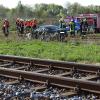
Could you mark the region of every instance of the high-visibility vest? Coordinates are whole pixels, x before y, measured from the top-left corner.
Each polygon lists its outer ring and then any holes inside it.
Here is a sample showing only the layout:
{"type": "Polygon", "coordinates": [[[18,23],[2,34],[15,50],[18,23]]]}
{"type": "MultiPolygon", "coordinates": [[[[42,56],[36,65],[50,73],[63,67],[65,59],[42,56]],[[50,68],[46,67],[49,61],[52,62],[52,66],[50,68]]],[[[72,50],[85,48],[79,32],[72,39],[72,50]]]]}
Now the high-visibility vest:
{"type": "Polygon", "coordinates": [[[75,31],[75,23],[73,22],[71,22],[69,23],[70,27],[70,31],[75,31]]]}
{"type": "Polygon", "coordinates": [[[33,25],[36,26],[37,24],[37,20],[33,20],[33,25]]]}

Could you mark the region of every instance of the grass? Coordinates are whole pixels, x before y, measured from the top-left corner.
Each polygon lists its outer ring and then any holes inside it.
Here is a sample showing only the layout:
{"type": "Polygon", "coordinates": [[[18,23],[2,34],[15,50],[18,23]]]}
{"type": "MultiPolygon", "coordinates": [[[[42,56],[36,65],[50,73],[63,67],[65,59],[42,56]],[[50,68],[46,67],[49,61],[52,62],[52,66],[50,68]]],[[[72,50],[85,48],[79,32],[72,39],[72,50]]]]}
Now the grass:
{"type": "Polygon", "coordinates": [[[15,37],[17,36],[15,32],[11,32],[13,33],[10,33],[10,35],[8,39],[5,38],[1,32],[0,35],[0,54],[8,55],[12,55],[23,56],[36,58],[49,59],[60,60],[67,61],[82,62],[86,62],[93,63],[98,62],[99,64],[100,60],[100,46],[95,44],[96,43],[91,43],[87,44],[89,43],[84,44],[84,42],[74,40],[73,42],[68,42],[64,43],[58,42],[43,42],[42,40],[42,42],[38,40],[34,40],[28,41],[30,40],[24,40],[21,38],[15,37]]]}
{"type": "Polygon", "coordinates": [[[90,44],[74,43],[69,43],[53,42],[43,42],[36,40],[27,41],[23,40],[16,40],[8,39],[10,40],[1,39],[0,42],[0,54],[9,55],[25,56],[29,57],[38,58],[49,59],[60,60],[67,61],[82,62],[80,61],[84,62],[84,61],[92,63],[90,62],[100,62],[100,46],[99,46],[95,44],[90,44]]]}

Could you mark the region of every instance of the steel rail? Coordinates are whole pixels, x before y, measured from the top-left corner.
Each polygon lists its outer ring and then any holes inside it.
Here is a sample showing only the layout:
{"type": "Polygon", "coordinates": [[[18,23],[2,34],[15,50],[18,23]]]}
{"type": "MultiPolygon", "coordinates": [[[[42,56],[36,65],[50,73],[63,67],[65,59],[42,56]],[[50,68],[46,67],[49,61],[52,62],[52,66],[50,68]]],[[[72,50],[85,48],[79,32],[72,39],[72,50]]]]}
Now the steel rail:
{"type": "Polygon", "coordinates": [[[48,80],[50,83],[63,86],[63,87],[72,88],[74,89],[77,85],[83,90],[84,90],[95,93],[100,95],[100,84],[94,82],[86,81],[79,80],[75,79],[68,78],[56,76],[43,74],[33,72],[29,72],[18,70],[11,69],[5,68],[1,68],[0,66],[0,75],[5,75],[14,77],[18,77],[16,78],[20,77],[20,75],[24,78],[26,79],[38,81],[42,82],[46,82],[48,80]]]}
{"type": "Polygon", "coordinates": [[[73,62],[62,61],[52,60],[39,59],[35,58],[22,57],[16,56],[11,56],[7,55],[9,56],[1,55],[0,56],[0,60],[2,61],[3,60],[8,61],[12,61],[18,63],[30,64],[37,65],[43,65],[41,66],[45,65],[47,68],[49,66],[63,68],[67,68],[72,69],[73,68],[86,71],[99,72],[100,70],[100,66],[89,64],[81,64],[73,62]]]}

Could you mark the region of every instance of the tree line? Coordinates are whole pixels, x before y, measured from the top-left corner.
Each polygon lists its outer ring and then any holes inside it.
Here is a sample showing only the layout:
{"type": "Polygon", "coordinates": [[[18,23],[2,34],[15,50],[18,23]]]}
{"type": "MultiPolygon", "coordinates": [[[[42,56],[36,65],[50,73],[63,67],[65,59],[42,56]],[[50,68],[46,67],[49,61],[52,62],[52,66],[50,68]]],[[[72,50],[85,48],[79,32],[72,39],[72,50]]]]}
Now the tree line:
{"type": "Polygon", "coordinates": [[[60,19],[58,18],[69,16],[75,16],[79,14],[86,13],[99,13],[100,11],[100,6],[88,5],[90,6],[83,6],[78,3],[74,3],[72,4],[67,2],[65,7],[59,6],[61,5],[51,4],[43,4],[45,3],[39,4],[35,4],[34,6],[24,5],[20,2],[22,1],[19,1],[17,6],[14,8],[10,9],[5,7],[1,5],[0,6],[0,19],[7,18],[9,19],[12,24],[17,17],[24,19],[38,18],[36,19],[38,19],[40,24],[41,24],[45,21],[49,22],[47,23],[53,23],[51,22],[58,23],[56,22],[60,19]]]}

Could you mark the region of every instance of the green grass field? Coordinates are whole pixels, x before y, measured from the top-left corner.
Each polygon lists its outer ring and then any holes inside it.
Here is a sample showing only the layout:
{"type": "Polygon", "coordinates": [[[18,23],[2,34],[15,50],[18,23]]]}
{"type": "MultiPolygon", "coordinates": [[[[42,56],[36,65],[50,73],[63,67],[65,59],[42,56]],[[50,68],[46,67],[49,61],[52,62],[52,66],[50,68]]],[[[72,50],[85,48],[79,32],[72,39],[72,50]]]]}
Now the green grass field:
{"type": "Polygon", "coordinates": [[[25,56],[29,57],[38,58],[49,59],[60,60],[69,61],[82,62],[86,62],[93,63],[100,62],[100,46],[95,44],[84,44],[76,42],[77,43],[72,43],[66,42],[68,43],[54,42],[42,42],[37,40],[33,40],[29,41],[19,39],[17,40],[11,39],[5,40],[7,39],[1,39],[0,42],[0,54],[9,55],[25,56]]]}

